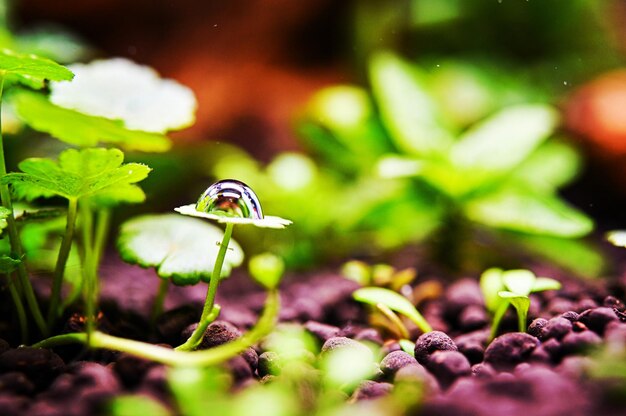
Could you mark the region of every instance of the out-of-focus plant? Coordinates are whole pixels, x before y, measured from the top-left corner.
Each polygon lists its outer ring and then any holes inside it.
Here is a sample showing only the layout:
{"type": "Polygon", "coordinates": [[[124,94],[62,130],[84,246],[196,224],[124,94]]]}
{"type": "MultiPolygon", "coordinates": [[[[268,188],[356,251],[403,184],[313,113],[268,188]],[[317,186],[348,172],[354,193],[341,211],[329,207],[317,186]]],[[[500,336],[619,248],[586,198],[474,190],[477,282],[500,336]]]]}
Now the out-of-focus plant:
{"type": "Polygon", "coordinates": [[[379,236],[395,232],[396,244],[419,240],[428,236],[440,260],[457,266],[464,261],[463,247],[477,231],[505,246],[521,246],[585,274],[597,273],[603,262],[596,252],[576,239],[589,233],[594,225],[589,218],[558,197],[557,189],[573,179],[579,169],[579,157],[569,144],[555,138],[558,116],[556,109],[542,103],[528,104],[533,90],[509,79],[490,78],[476,69],[451,64],[427,71],[388,52],[375,55],[370,62],[371,95],[364,89],[351,86],[329,88],[318,93],[312,100],[300,129],[309,144],[319,156],[323,167],[356,182],[365,178],[373,184],[384,187],[393,183],[400,191],[387,198],[379,194],[378,205],[362,217],[378,220],[371,224],[379,236]],[[422,218],[422,233],[412,233],[410,218],[422,218]],[[571,260],[571,249],[580,254],[574,265],[571,260]]]}
{"type": "Polygon", "coordinates": [[[352,260],[347,262],[342,266],[341,271],[343,276],[355,281],[363,286],[371,286],[386,287],[398,292],[404,287],[412,282],[416,278],[417,272],[414,268],[407,268],[399,270],[392,266],[387,264],[368,265],[367,263],[357,260],[352,260]]]}

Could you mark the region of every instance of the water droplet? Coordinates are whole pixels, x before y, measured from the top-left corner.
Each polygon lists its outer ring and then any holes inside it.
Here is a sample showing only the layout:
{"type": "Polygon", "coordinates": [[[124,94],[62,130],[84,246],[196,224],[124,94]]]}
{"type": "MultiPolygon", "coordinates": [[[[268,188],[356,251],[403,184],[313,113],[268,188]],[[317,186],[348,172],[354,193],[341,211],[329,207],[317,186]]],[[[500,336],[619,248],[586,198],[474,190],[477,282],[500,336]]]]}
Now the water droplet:
{"type": "Polygon", "coordinates": [[[563,81],[563,85],[567,86],[568,84],[568,82],[567,81],[563,81]]]}
{"type": "Polygon", "coordinates": [[[262,219],[263,216],[260,203],[254,191],[244,183],[240,181],[232,179],[227,179],[216,182],[212,185],[201,195],[196,204],[196,210],[202,212],[211,213],[233,217],[249,218],[254,219],[262,219]]]}

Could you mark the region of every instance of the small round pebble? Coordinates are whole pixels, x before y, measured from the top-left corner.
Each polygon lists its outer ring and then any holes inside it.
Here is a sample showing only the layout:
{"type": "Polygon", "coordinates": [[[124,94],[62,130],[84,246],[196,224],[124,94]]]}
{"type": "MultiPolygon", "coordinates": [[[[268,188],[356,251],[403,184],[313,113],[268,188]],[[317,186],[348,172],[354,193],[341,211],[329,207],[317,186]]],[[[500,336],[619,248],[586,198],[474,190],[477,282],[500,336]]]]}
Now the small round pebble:
{"type": "Polygon", "coordinates": [[[242,334],[240,330],[230,322],[218,320],[210,324],[207,328],[204,334],[198,349],[206,349],[225,344],[240,337],[242,334]]]}
{"type": "Polygon", "coordinates": [[[340,328],[335,326],[315,321],[308,320],[304,325],[304,328],[320,340],[324,342],[330,338],[336,337],[340,332],[340,328]]]}
{"type": "Polygon", "coordinates": [[[538,338],[542,335],[543,330],[546,326],[548,324],[548,320],[547,320],[543,318],[537,318],[532,321],[528,327],[527,332],[531,335],[538,338]]]}
{"type": "Polygon", "coordinates": [[[545,340],[552,338],[561,339],[570,332],[572,331],[572,322],[562,317],[557,317],[550,319],[544,328],[541,333],[540,339],[545,340]]]}
{"type": "Polygon", "coordinates": [[[439,384],[435,377],[420,364],[413,364],[400,368],[394,376],[394,383],[396,384],[404,382],[413,383],[417,382],[422,384],[425,390],[430,394],[437,393],[440,389],[439,384]]]}
{"type": "Polygon", "coordinates": [[[417,340],[414,351],[416,360],[421,364],[425,364],[428,362],[430,355],[436,351],[458,351],[457,347],[451,338],[446,334],[440,331],[432,331],[421,335],[417,340]]]}
{"type": "Polygon", "coordinates": [[[598,335],[592,331],[585,331],[581,332],[572,332],[564,337],[561,343],[561,347],[564,354],[569,355],[584,352],[594,346],[599,345],[602,341],[599,335],[598,335]]]}
{"type": "Polygon", "coordinates": [[[590,309],[586,310],[580,314],[579,321],[586,325],[590,329],[601,335],[602,335],[607,324],[613,321],[619,320],[617,316],[613,309],[605,307],[596,307],[598,308],[590,309]]]}
{"type": "Polygon", "coordinates": [[[579,316],[579,315],[577,312],[573,311],[570,310],[563,313],[561,316],[562,317],[572,322],[573,323],[578,320],[579,316]]]}
{"type": "Polygon", "coordinates": [[[379,382],[367,380],[360,384],[353,394],[352,398],[357,401],[373,399],[385,396],[391,392],[393,388],[392,384],[385,382],[379,382]]]}
{"type": "Polygon", "coordinates": [[[471,365],[465,356],[461,353],[457,351],[436,351],[431,355],[427,367],[435,376],[443,388],[449,387],[457,378],[471,374],[471,365]]]}
{"type": "Polygon", "coordinates": [[[507,370],[512,368],[516,365],[527,360],[535,349],[539,344],[539,340],[531,335],[524,333],[516,332],[502,335],[493,340],[485,351],[485,355],[484,362],[491,364],[496,370],[507,370]]]}
{"type": "Polygon", "coordinates": [[[618,311],[622,312],[626,311],[626,305],[620,300],[613,296],[608,296],[604,298],[603,302],[603,306],[618,310],[618,311]]]}
{"type": "Polygon", "coordinates": [[[409,354],[403,351],[395,351],[390,353],[384,357],[380,364],[380,368],[383,373],[388,377],[393,376],[397,371],[406,366],[413,364],[418,364],[416,359],[409,354]]]}
{"type": "Polygon", "coordinates": [[[489,319],[486,311],[483,306],[477,305],[469,305],[463,309],[459,316],[458,321],[460,328],[465,331],[469,331],[481,328],[487,324],[489,319]]]}
{"type": "Polygon", "coordinates": [[[48,349],[44,349],[28,347],[23,347],[15,349],[11,349],[0,355],[0,372],[8,372],[15,371],[24,373],[38,388],[42,387],[48,384],[59,374],[63,371],[65,365],[62,359],[56,354],[48,349]]]}

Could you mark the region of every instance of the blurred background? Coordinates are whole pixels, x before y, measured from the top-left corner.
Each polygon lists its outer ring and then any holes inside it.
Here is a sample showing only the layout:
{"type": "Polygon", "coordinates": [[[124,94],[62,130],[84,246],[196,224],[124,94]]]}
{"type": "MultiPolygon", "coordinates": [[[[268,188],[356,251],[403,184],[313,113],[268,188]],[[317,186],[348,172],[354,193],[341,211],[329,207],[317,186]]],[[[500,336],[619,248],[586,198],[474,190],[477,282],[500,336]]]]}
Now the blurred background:
{"type": "Polygon", "coordinates": [[[194,200],[213,180],[231,176],[249,183],[261,197],[265,212],[292,218],[295,224],[287,235],[245,230],[239,237],[254,251],[276,250],[296,269],[352,258],[383,259],[428,268],[435,264],[455,273],[481,270],[488,265],[514,265],[538,258],[583,275],[595,275],[611,269],[602,232],[625,224],[626,193],[626,3],[619,0],[395,0],[304,0],[233,0],[229,2],[121,0],[66,1],[16,0],[4,4],[5,41],[67,63],[122,56],[155,68],[163,77],[175,79],[195,91],[199,102],[196,125],[172,135],[176,148],[166,155],[131,155],[155,168],[147,184],[148,203],[119,214],[121,220],[136,213],[163,211],[194,200]]]}

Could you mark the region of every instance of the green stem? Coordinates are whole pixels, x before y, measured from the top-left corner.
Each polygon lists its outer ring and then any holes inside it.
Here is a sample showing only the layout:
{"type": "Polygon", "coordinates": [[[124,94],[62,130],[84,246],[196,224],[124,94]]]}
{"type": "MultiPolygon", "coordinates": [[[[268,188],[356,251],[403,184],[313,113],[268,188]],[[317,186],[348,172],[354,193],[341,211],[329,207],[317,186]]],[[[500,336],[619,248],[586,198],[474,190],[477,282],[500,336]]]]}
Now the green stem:
{"type": "Polygon", "coordinates": [[[77,212],[77,198],[69,198],[65,232],[58,255],[53,277],[53,282],[47,320],[48,329],[51,331],[57,317],[61,315],[63,309],[59,307],[61,299],[61,292],[65,268],[72,245],[75,227],[77,212]]]}
{"type": "Polygon", "coordinates": [[[16,311],[20,329],[22,343],[25,344],[28,339],[28,329],[26,316],[25,309],[17,289],[10,275],[7,275],[8,285],[10,294],[15,306],[16,311]]]}
{"type": "Polygon", "coordinates": [[[399,317],[387,306],[381,303],[377,303],[376,307],[387,319],[393,323],[399,332],[400,337],[407,339],[409,338],[409,333],[406,327],[399,317]]]}
{"type": "Polygon", "coordinates": [[[38,348],[48,348],[75,343],[83,343],[95,348],[100,348],[130,353],[138,357],[172,366],[209,366],[221,363],[242,352],[258,342],[272,331],[278,314],[279,306],[279,296],[277,290],[273,290],[268,293],[263,313],[256,325],[248,332],[241,337],[231,342],[207,350],[197,351],[185,351],[175,350],[151,344],[113,336],[96,331],[91,334],[90,342],[86,333],[71,333],[48,338],[32,346],[38,348]]]}
{"type": "Polygon", "coordinates": [[[212,314],[218,285],[221,278],[221,273],[223,264],[228,247],[231,238],[234,225],[231,223],[227,223],[225,229],[223,237],[214,266],[209,285],[201,317],[198,325],[188,340],[183,344],[176,348],[177,350],[188,351],[195,349],[200,342],[206,329],[212,320],[208,319],[212,314]]]}
{"type": "Polygon", "coordinates": [[[98,215],[96,228],[95,239],[93,246],[94,252],[95,253],[94,264],[95,269],[94,272],[97,276],[98,267],[102,258],[108,237],[110,226],[111,214],[111,210],[107,208],[98,210],[98,215]]]}
{"type": "Polygon", "coordinates": [[[169,285],[169,279],[161,279],[156,297],[155,298],[152,310],[151,319],[151,326],[154,331],[156,326],[156,322],[158,318],[162,313],[164,308],[164,303],[167,293],[169,285]]]}
{"type": "Polygon", "coordinates": [[[91,340],[91,336],[95,328],[95,301],[96,297],[95,278],[93,270],[94,269],[95,255],[93,247],[93,213],[87,200],[80,207],[82,234],[82,239],[84,254],[82,269],[86,325],[87,340],[88,344],[91,340]]]}
{"type": "Polygon", "coordinates": [[[527,312],[523,311],[520,311],[518,308],[517,312],[518,316],[518,322],[519,332],[526,332],[527,312]]]}
{"type": "MultiPolygon", "coordinates": [[[[47,327],[36,298],[31,284],[29,280],[27,271],[23,261],[18,266],[17,273],[28,307],[34,319],[36,324],[43,335],[47,335],[47,327]]],[[[0,196],[3,206],[10,211],[10,215],[6,218],[11,250],[21,261],[23,259],[23,252],[18,233],[13,212],[12,202],[8,185],[2,183],[0,186],[0,196]]],[[[6,166],[4,152],[3,136],[1,128],[2,124],[1,111],[0,112],[0,178],[6,176],[6,166]]],[[[0,109],[2,105],[2,96],[4,80],[4,74],[0,74],[0,109]]]]}
{"type": "Polygon", "coordinates": [[[489,341],[493,340],[496,337],[500,322],[506,311],[509,305],[509,301],[504,301],[498,308],[495,313],[492,320],[492,324],[490,334],[489,341]]]}

